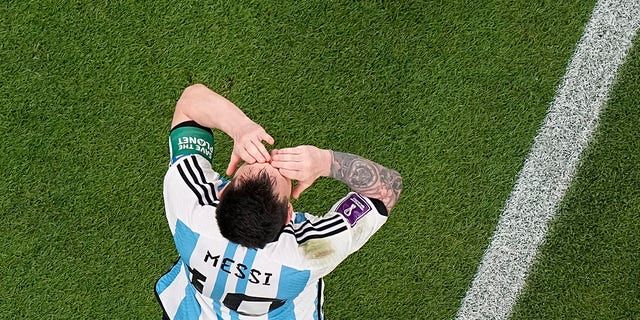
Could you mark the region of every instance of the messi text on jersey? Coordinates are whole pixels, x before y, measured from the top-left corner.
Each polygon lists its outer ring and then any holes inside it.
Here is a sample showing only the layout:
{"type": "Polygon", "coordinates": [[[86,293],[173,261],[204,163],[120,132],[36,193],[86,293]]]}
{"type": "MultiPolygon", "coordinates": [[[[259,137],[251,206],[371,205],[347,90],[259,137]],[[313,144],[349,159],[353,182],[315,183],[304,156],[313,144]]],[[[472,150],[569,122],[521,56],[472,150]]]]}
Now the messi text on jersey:
{"type": "Polygon", "coordinates": [[[255,284],[261,284],[266,286],[270,286],[270,279],[273,274],[268,272],[263,272],[256,269],[250,269],[245,265],[241,263],[238,263],[232,259],[227,257],[223,257],[222,260],[220,255],[213,256],[208,250],[206,255],[203,261],[210,263],[214,267],[219,267],[221,271],[231,274],[240,279],[248,278],[248,281],[255,284]]]}

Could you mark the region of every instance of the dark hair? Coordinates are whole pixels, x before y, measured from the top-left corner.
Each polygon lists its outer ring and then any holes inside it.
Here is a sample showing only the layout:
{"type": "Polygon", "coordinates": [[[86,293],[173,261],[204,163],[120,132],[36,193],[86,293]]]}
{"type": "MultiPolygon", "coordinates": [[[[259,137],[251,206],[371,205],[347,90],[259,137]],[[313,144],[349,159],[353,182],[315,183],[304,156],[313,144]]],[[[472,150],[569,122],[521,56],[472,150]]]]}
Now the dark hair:
{"type": "Polygon", "coordinates": [[[285,224],[288,214],[287,199],[281,199],[275,191],[275,181],[263,170],[251,178],[233,179],[226,188],[222,195],[216,210],[216,218],[221,234],[226,238],[231,241],[250,248],[262,248],[268,243],[275,240],[285,224]]]}

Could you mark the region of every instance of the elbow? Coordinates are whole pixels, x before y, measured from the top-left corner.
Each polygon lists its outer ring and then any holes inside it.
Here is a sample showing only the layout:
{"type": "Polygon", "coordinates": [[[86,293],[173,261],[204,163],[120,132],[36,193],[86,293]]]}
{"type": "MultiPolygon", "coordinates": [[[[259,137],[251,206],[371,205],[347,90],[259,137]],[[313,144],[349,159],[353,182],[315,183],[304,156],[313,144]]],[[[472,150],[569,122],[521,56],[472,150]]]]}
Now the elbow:
{"type": "Polygon", "coordinates": [[[172,128],[181,123],[185,121],[194,120],[193,112],[194,102],[198,102],[199,96],[202,96],[205,91],[209,90],[205,85],[201,84],[195,84],[191,85],[184,89],[180,97],[177,102],[175,107],[173,119],[171,125],[172,128]]]}
{"type": "Polygon", "coordinates": [[[391,189],[396,196],[396,198],[399,198],[403,188],[403,182],[402,177],[399,172],[395,170],[391,170],[391,179],[390,177],[391,185],[391,189]]]}
{"type": "Polygon", "coordinates": [[[387,197],[383,201],[387,209],[387,215],[396,204],[399,199],[401,193],[403,188],[403,183],[401,175],[397,171],[393,170],[389,170],[387,177],[387,197]]]}
{"type": "Polygon", "coordinates": [[[403,180],[401,175],[396,171],[394,171],[396,175],[396,177],[394,180],[393,189],[395,193],[396,201],[398,200],[402,192],[403,188],[403,180]]]}
{"type": "Polygon", "coordinates": [[[198,83],[197,84],[193,84],[185,88],[182,93],[181,98],[187,98],[200,94],[204,91],[208,91],[209,89],[204,84],[198,83]]]}
{"type": "Polygon", "coordinates": [[[193,107],[194,101],[198,101],[202,96],[206,94],[207,91],[211,91],[203,84],[194,84],[185,88],[182,93],[176,105],[176,109],[180,111],[185,114],[188,114],[190,109],[193,107]]]}

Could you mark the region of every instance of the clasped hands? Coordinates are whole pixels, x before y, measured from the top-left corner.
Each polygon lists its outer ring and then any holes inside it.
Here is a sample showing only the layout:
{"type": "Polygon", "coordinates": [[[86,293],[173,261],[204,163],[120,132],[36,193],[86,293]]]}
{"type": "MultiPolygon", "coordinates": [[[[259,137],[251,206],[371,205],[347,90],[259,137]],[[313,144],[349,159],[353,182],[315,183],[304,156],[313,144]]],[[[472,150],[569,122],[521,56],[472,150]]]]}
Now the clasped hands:
{"type": "Polygon", "coordinates": [[[329,176],[331,164],[331,151],[319,148],[309,145],[305,145],[289,148],[275,149],[270,152],[267,150],[263,142],[273,145],[275,141],[261,126],[255,123],[250,123],[236,127],[234,132],[231,136],[234,142],[234,146],[226,172],[230,177],[242,161],[248,164],[261,163],[269,163],[280,172],[281,175],[288,179],[298,181],[292,191],[292,197],[297,199],[304,190],[311,186],[316,179],[323,176],[329,176]]]}

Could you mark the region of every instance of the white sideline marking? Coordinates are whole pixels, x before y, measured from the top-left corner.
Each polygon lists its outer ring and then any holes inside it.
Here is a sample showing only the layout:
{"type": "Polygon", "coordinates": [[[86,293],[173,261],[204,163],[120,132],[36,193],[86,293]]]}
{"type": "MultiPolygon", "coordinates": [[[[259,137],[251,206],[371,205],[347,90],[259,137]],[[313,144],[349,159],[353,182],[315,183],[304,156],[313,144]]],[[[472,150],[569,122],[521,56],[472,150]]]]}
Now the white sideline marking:
{"type": "Polygon", "coordinates": [[[524,284],[530,267],[558,206],[571,182],[579,162],[580,156],[588,143],[617,72],[632,44],[632,40],[640,26],[640,0],[602,0],[597,3],[569,64],[565,75],[542,126],[526,159],[515,186],[506,203],[490,244],[485,252],[478,270],[457,314],[457,319],[508,319],[519,293],[524,284]]]}

